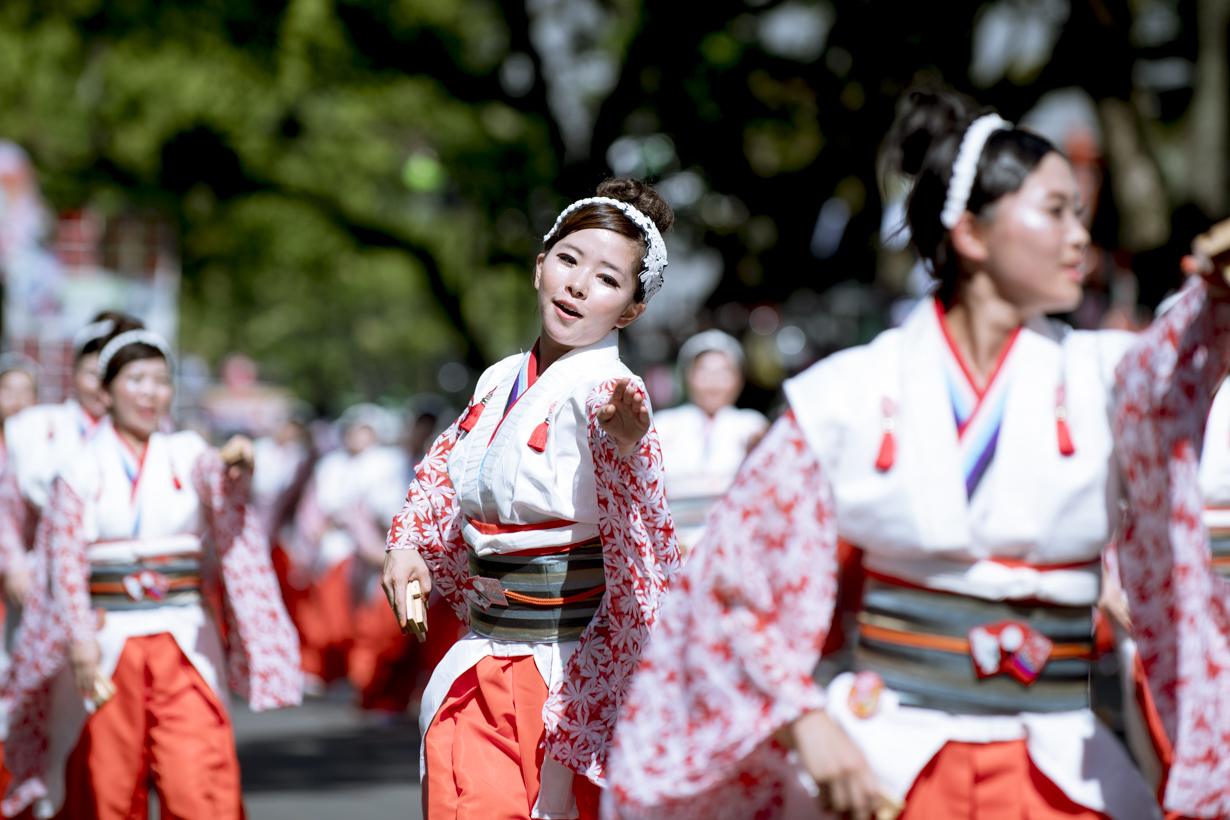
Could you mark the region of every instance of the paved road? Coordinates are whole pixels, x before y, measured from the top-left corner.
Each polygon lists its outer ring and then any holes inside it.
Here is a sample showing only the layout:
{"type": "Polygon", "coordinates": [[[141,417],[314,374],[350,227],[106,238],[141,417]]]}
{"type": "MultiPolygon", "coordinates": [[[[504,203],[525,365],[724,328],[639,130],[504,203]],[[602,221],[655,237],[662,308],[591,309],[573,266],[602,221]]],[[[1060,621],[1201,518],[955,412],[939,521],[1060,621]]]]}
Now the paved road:
{"type": "Polygon", "coordinates": [[[236,741],[242,769],[245,806],[249,820],[421,820],[418,768],[419,738],[416,724],[409,717],[383,720],[364,715],[349,706],[349,692],[334,690],[326,698],[306,701],[301,708],[254,714],[239,702],[233,708],[236,741]]]}

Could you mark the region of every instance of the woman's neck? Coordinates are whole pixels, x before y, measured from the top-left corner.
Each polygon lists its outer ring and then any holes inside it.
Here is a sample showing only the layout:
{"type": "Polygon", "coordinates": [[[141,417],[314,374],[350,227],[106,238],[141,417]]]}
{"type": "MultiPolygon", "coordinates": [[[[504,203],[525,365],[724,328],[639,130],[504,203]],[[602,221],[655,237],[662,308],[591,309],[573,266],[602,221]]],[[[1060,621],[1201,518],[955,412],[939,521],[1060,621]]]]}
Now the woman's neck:
{"type": "Polygon", "coordinates": [[[990,276],[984,272],[978,272],[962,283],[951,306],[946,307],[945,318],[948,330],[976,379],[983,385],[988,381],[1001,357],[1004,348],[1014,331],[1023,324],[1026,318],[1019,309],[1000,294],[990,276]]]}
{"type": "Polygon", "coordinates": [[[537,368],[535,379],[539,376],[552,364],[574,349],[557,343],[544,332],[541,332],[536,344],[537,348],[536,362],[537,368]]]}
{"type": "Polygon", "coordinates": [[[143,437],[117,424],[115,426],[116,432],[123,441],[128,444],[139,457],[143,454],[149,438],[148,434],[143,437]]]}

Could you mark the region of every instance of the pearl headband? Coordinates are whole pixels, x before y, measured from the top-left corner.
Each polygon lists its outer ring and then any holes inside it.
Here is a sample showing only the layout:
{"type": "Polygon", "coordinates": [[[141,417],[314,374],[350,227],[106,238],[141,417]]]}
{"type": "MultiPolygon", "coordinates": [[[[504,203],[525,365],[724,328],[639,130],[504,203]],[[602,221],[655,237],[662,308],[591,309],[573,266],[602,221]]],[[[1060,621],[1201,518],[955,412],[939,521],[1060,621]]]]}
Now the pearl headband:
{"type": "Polygon", "coordinates": [[[115,330],[115,322],[110,319],[104,319],[87,325],[77,332],[73,339],[73,349],[75,355],[79,356],[84,348],[89,344],[110,335],[115,330]]]}
{"type": "Polygon", "coordinates": [[[967,129],[962,139],[952,171],[940,220],[944,227],[950,230],[954,228],[966,209],[976,175],[978,161],[985,145],[991,135],[1000,130],[1010,130],[1014,126],[996,114],[987,114],[975,120],[967,129]]]}
{"type": "Polygon", "coordinates": [[[656,224],[636,208],[628,203],[607,197],[590,197],[573,202],[561,212],[552,228],[543,238],[544,245],[554,236],[567,216],[579,209],[590,204],[605,204],[617,208],[635,223],[645,233],[647,248],[646,253],[642,260],[642,270],[638,276],[643,287],[645,304],[660,289],[664,281],[663,272],[667,264],[667,254],[665,246],[656,224]]]}
{"type": "Polygon", "coordinates": [[[121,349],[132,344],[146,344],[159,350],[170,366],[172,359],[172,355],[169,346],[162,336],[152,331],[144,329],[137,329],[124,332],[111,339],[103,348],[99,356],[98,365],[98,374],[100,378],[105,379],[107,368],[110,362],[121,349]]]}

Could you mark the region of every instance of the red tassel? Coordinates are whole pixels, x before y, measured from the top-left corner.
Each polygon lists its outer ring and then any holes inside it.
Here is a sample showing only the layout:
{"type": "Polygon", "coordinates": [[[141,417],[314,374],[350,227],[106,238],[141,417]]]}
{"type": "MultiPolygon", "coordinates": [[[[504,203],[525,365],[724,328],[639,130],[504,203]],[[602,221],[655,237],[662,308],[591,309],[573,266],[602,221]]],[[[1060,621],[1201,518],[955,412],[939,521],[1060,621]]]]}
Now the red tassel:
{"type": "Polygon", "coordinates": [[[875,463],[876,469],[881,472],[886,472],[893,466],[895,458],[895,441],[891,429],[885,429],[882,440],[878,456],[875,463]]]}
{"type": "Polygon", "coordinates": [[[482,402],[471,405],[467,414],[461,422],[459,426],[462,431],[469,432],[473,430],[485,406],[482,402]]]}
{"type": "Polygon", "coordinates": [[[535,427],[528,442],[528,446],[532,449],[540,453],[545,451],[547,440],[549,424],[549,417],[535,427]]]}
{"type": "Polygon", "coordinates": [[[471,405],[464,419],[460,422],[459,426],[460,430],[468,433],[474,429],[478,422],[479,418],[496,389],[494,387],[479,403],[471,405]]]}
{"type": "Polygon", "coordinates": [[[1068,426],[1063,415],[1059,414],[1057,417],[1057,433],[1059,452],[1065,457],[1072,456],[1075,452],[1075,448],[1073,444],[1068,426]]]}
{"type": "Polygon", "coordinates": [[[176,491],[182,490],[182,485],[180,480],[177,475],[173,474],[172,479],[173,477],[173,484],[176,491]]]}

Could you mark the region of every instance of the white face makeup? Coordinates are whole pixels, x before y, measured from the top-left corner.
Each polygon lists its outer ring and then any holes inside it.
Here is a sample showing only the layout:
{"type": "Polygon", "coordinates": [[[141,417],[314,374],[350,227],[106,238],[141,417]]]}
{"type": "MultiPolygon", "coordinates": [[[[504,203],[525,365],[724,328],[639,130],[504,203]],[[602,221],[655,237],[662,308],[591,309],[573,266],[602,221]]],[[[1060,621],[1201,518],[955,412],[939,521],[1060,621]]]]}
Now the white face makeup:
{"type": "Polygon", "coordinates": [[[81,356],[75,366],[73,377],[75,397],[84,410],[97,420],[107,413],[107,407],[104,390],[97,372],[99,352],[91,352],[81,356]]]}
{"type": "Polygon", "coordinates": [[[1018,190],[997,200],[988,219],[979,221],[987,256],[982,265],[994,280],[1001,295],[1026,314],[1067,312],[1076,308],[1083,297],[1084,255],[1091,239],[1082,221],[1082,212],[1076,180],[1067,161],[1057,153],[1049,153],[1032,171],[1018,190]]]}
{"type": "Polygon", "coordinates": [[[550,251],[539,256],[536,266],[534,284],[537,291],[543,334],[542,345],[564,352],[596,343],[614,328],[624,328],[644,312],[645,304],[635,301],[643,249],[641,245],[615,232],[602,229],[587,229],[570,233],[555,244],[550,251]]]}
{"type": "Polygon", "coordinates": [[[169,410],[173,394],[173,388],[167,363],[162,357],[135,360],[124,365],[107,388],[106,394],[110,412],[117,430],[127,438],[142,442],[146,441],[157,429],[162,418],[169,410]]]}

